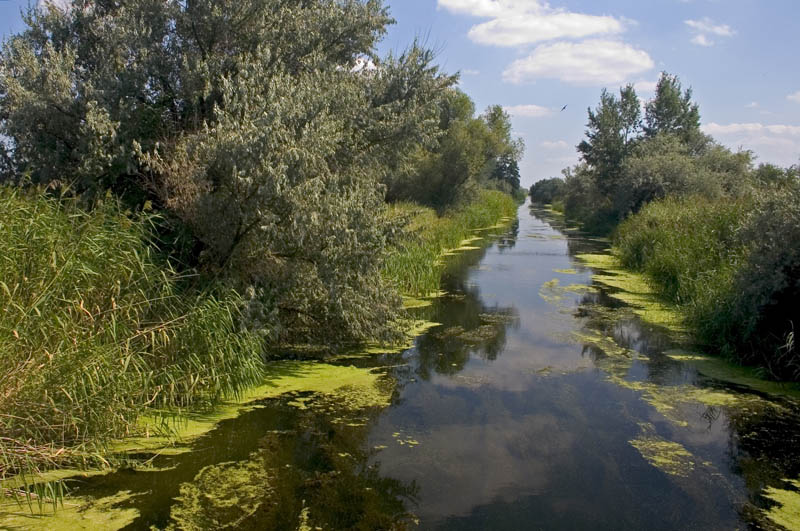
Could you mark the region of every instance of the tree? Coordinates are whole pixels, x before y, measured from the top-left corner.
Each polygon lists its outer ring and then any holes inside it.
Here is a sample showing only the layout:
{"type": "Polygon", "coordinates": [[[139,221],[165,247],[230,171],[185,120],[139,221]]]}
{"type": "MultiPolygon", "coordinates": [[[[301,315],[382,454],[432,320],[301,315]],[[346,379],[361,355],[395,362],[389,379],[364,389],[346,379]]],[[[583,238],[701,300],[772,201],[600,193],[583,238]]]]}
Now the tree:
{"type": "Polygon", "coordinates": [[[651,138],[659,134],[675,134],[684,142],[690,144],[696,141],[697,137],[701,136],[699,106],[691,101],[692,89],[689,88],[682,92],[681,84],[677,76],[663,72],[657,84],[655,96],[646,106],[644,132],[646,136],[651,138]]]}
{"type": "Polygon", "coordinates": [[[246,0],[225,4],[210,0],[131,0],[113,3],[76,0],[67,12],[53,7],[31,10],[26,18],[30,29],[6,42],[0,58],[0,133],[10,139],[14,172],[40,184],[73,181],[74,190],[91,195],[110,187],[134,201],[149,199],[186,225],[197,242],[199,264],[246,295],[248,324],[278,341],[326,341],[392,337],[397,295],[381,278],[380,267],[391,226],[384,219],[383,176],[404,164],[421,145],[434,145],[438,134],[439,101],[456,78],[439,73],[431,52],[414,44],[401,55],[378,59],[373,49],[390,20],[380,0],[246,0]],[[377,65],[375,69],[354,68],[367,56],[377,65]]]}
{"type": "Polygon", "coordinates": [[[623,162],[637,141],[641,125],[641,114],[639,100],[632,85],[621,88],[619,98],[604,89],[601,94],[601,100],[595,111],[588,109],[589,120],[586,133],[587,138],[576,147],[585,163],[592,168],[596,183],[601,192],[609,196],[613,194],[618,186],[623,162]]]}

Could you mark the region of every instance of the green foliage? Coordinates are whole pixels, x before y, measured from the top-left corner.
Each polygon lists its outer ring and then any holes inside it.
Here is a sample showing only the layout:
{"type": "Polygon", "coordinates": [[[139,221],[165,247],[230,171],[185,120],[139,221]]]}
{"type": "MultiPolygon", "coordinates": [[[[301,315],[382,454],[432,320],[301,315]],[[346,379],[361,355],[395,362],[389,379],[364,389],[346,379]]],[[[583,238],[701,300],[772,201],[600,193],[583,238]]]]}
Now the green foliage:
{"type": "Polygon", "coordinates": [[[424,296],[434,294],[439,290],[444,264],[443,253],[461,246],[463,241],[474,236],[474,229],[485,228],[495,225],[503,218],[511,218],[516,215],[517,205],[512,197],[499,191],[481,190],[474,201],[450,210],[440,217],[433,209],[409,203],[397,203],[391,206],[391,216],[409,220],[397,242],[391,250],[382,273],[405,295],[414,296],[424,296]]]}
{"type": "Polygon", "coordinates": [[[440,102],[440,127],[442,135],[433,147],[427,148],[421,145],[411,159],[404,172],[398,172],[389,175],[386,181],[388,188],[387,197],[388,201],[412,201],[436,208],[440,213],[452,205],[474,199],[476,192],[482,187],[494,188],[512,194],[519,188],[519,170],[517,161],[521,156],[524,147],[520,139],[512,139],[510,118],[500,106],[490,106],[483,115],[476,118],[474,105],[467,95],[456,89],[449,89],[440,102]]]}
{"type": "Polygon", "coordinates": [[[598,233],[608,233],[627,216],[637,212],[648,202],[670,196],[701,195],[710,199],[725,195],[736,197],[746,192],[753,181],[751,174],[751,156],[749,152],[731,152],[700,132],[698,106],[691,101],[691,90],[682,91],[678,77],[663,73],[659,81],[654,99],[647,103],[643,125],[638,99],[632,86],[622,88],[618,97],[603,90],[597,110],[589,110],[586,138],[578,147],[584,163],[566,172],[565,214],[570,218],[583,223],[586,229],[598,233]]]}
{"type": "Polygon", "coordinates": [[[800,320],[796,302],[800,296],[800,251],[788,242],[800,241],[800,187],[795,183],[765,190],[753,197],[707,199],[703,197],[669,198],[651,203],[620,225],[614,240],[622,260],[627,267],[646,273],[663,296],[680,305],[699,340],[712,349],[738,361],[761,366],[774,378],[800,379],[800,361],[794,341],[795,326],[800,320]]]}
{"type": "Polygon", "coordinates": [[[432,52],[415,44],[403,53],[379,59],[373,49],[390,20],[380,0],[327,0],[308,2],[246,0],[235,3],[135,0],[116,5],[80,0],[64,12],[55,7],[32,9],[27,18],[30,29],[6,42],[0,62],[0,132],[10,140],[13,178],[54,185],[66,178],[77,192],[91,196],[110,188],[138,206],[147,198],[182,223],[196,240],[194,262],[247,297],[247,326],[275,342],[391,339],[399,335],[393,323],[399,298],[381,281],[380,268],[388,236],[394,230],[383,215],[383,177],[406,166],[414,153],[435,143],[439,130],[441,95],[456,79],[439,73],[432,52]]]}
{"type": "Polygon", "coordinates": [[[677,76],[663,72],[657,84],[654,100],[647,102],[644,125],[644,132],[647,137],[652,137],[662,134],[672,134],[680,137],[683,142],[690,145],[701,136],[700,129],[700,115],[698,105],[691,101],[692,92],[691,88],[681,91],[681,84],[677,76]]]}
{"type": "Polygon", "coordinates": [[[135,429],[136,418],[147,406],[199,406],[236,394],[260,380],[262,365],[258,340],[237,328],[239,298],[226,291],[197,293],[159,257],[148,242],[153,218],[144,215],[130,216],[123,215],[113,200],[104,201],[90,215],[73,204],[1,187],[0,194],[0,309],[0,456],[0,480],[8,474],[79,462],[105,441],[135,429]]]}
{"type": "Polygon", "coordinates": [[[586,133],[587,139],[581,142],[577,148],[585,163],[593,168],[596,185],[603,194],[611,195],[620,187],[621,165],[634,146],[641,128],[641,114],[639,100],[632,85],[628,85],[620,90],[619,98],[604,89],[601,94],[601,100],[596,110],[588,110],[589,120],[586,133]]]}
{"type": "Polygon", "coordinates": [[[555,177],[538,181],[531,186],[529,193],[532,203],[545,204],[551,204],[555,201],[563,200],[566,185],[564,179],[555,177]]]}

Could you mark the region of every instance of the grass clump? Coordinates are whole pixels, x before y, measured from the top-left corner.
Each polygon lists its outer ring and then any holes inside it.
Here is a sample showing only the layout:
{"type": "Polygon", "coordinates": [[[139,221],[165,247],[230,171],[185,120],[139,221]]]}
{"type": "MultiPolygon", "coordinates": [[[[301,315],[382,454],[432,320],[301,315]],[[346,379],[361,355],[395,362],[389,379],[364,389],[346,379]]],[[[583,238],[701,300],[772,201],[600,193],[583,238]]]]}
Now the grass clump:
{"type": "Polygon", "coordinates": [[[512,197],[500,191],[482,190],[474,201],[448,211],[439,217],[435,210],[412,203],[397,203],[391,206],[393,216],[407,218],[409,222],[395,246],[390,251],[383,269],[384,276],[391,280],[402,294],[410,296],[426,296],[438,292],[444,265],[443,255],[451,250],[470,247],[469,242],[474,236],[476,229],[489,228],[499,223],[502,219],[515,217],[518,206],[512,197]]]}
{"type": "Polygon", "coordinates": [[[102,450],[107,440],[134,432],[137,418],[148,408],[202,406],[241,392],[259,381],[263,371],[258,340],[237,328],[238,299],[231,291],[199,292],[159,255],[151,237],[153,218],[143,214],[126,216],[115,201],[108,200],[89,213],[70,202],[0,186],[0,406],[0,480],[15,474],[31,474],[62,466],[102,462],[102,450]]]}
{"type": "Polygon", "coordinates": [[[778,379],[800,380],[800,357],[794,341],[796,324],[800,323],[800,311],[796,303],[800,294],[800,249],[793,242],[800,241],[800,184],[763,189],[749,197],[716,199],[698,197],[670,198],[651,203],[619,226],[615,240],[617,251],[625,267],[645,273],[655,289],[668,300],[680,306],[697,338],[710,349],[738,362],[759,366],[765,375],[778,379]]]}

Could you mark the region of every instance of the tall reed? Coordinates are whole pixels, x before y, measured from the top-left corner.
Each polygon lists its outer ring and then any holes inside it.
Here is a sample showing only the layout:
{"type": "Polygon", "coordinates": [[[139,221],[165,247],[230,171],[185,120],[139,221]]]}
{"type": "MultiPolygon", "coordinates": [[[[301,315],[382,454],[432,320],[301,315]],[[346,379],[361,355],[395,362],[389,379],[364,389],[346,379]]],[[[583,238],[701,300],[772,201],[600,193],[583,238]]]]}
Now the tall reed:
{"type": "Polygon", "coordinates": [[[108,439],[135,431],[136,419],[146,407],[202,406],[238,393],[261,378],[262,365],[258,340],[237,328],[238,297],[226,290],[198,292],[159,253],[151,237],[153,216],[125,214],[111,198],[87,213],[72,201],[47,198],[39,194],[0,186],[0,435],[0,479],[19,473],[33,473],[70,464],[77,465],[102,460],[102,447],[108,439]]]}
{"type": "Polygon", "coordinates": [[[443,253],[459,247],[463,241],[475,235],[475,229],[490,227],[496,224],[503,218],[515,217],[518,206],[513,197],[499,191],[481,190],[474,201],[447,212],[442,216],[438,216],[435,210],[411,203],[398,203],[393,205],[389,215],[409,217],[410,222],[387,258],[384,268],[384,275],[393,281],[402,294],[412,296],[425,296],[438,291],[444,266],[443,253]]]}

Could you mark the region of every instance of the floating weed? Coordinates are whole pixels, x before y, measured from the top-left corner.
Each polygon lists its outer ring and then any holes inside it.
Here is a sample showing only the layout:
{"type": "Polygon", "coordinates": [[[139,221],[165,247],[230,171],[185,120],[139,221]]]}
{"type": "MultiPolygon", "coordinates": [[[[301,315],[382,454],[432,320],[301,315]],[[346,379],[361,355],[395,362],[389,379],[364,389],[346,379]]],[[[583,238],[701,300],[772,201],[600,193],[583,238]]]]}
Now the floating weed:
{"type": "Polygon", "coordinates": [[[796,531],[800,530],[800,492],[795,489],[800,489],[800,481],[796,480],[783,480],[794,488],[793,490],[784,489],[780,489],[773,487],[766,488],[763,493],[764,497],[776,503],[776,505],[770,509],[764,511],[764,515],[774,523],[790,531],[796,531]]]}
{"type": "Polygon", "coordinates": [[[678,443],[667,440],[657,435],[654,426],[648,423],[641,423],[642,434],[629,442],[650,464],[668,475],[683,477],[688,477],[695,468],[695,457],[684,447],[678,443]]]}
{"type": "Polygon", "coordinates": [[[560,284],[560,280],[556,278],[543,283],[539,291],[540,297],[547,302],[552,304],[557,305],[564,300],[567,294],[582,294],[595,292],[597,288],[584,284],[571,284],[564,286],[560,284]]]}
{"type": "Polygon", "coordinates": [[[553,271],[560,274],[575,275],[579,272],[575,269],[554,269],[553,271]]]}
{"type": "Polygon", "coordinates": [[[612,289],[607,292],[608,296],[626,304],[632,308],[633,312],[645,322],[650,324],[664,327],[679,335],[686,335],[687,329],[683,317],[677,306],[664,302],[642,274],[631,272],[623,269],[619,259],[610,254],[582,254],[575,256],[589,267],[599,271],[592,276],[592,281],[612,289]]]}
{"type": "Polygon", "coordinates": [[[84,497],[72,497],[65,500],[63,507],[54,513],[44,514],[33,514],[29,512],[19,512],[17,504],[11,505],[0,499],[0,521],[5,528],[12,529],[24,529],[34,531],[49,531],[55,529],[68,531],[72,530],[95,529],[121,529],[133,523],[135,519],[139,517],[139,510],[123,506],[128,504],[134,496],[128,491],[124,491],[111,496],[99,499],[84,497]]]}
{"type": "Polygon", "coordinates": [[[713,379],[744,386],[759,392],[777,396],[789,397],[795,399],[800,399],[800,384],[789,382],[776,382],[765,380],[760,377],[756,369],[735,365],[724,359],[682,350],[671,350],[664,353],[671,359],[685,363],[697,369],[698,372],[713,379]]]}

